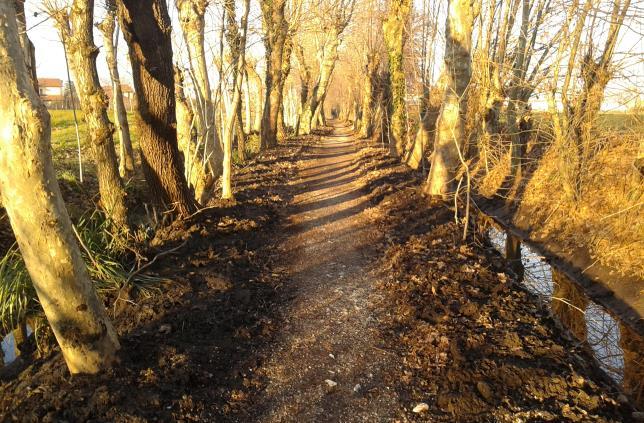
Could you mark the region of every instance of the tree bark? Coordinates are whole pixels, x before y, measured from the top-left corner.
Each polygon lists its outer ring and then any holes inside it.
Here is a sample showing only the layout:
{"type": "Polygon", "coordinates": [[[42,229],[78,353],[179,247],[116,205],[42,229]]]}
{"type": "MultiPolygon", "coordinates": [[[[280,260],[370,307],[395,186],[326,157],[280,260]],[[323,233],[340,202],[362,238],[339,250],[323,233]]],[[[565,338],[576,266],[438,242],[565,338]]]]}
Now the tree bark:
{"type": "Polygon", "coordinates": [[[197,209],[183,173],[183,167],[179,157],[177,142],[171,36],[170,21],[165,1],[161,0],[119,0],[118,7],[120,21],[124,36],[128,44],[133,71],[133,81],[137,97],[137,108],[143,169],[152,192],[165,202],[173,205],[180,215],[189,215],[197,209]]]}
{"type": "Polygon", "coordinates": [[[115,332],[93,287],[74,237],[71,222],[62,199],[51,157],[50,120],[49,115],[34,88],[20,45],[13,2],[0,2],[0,90],[3,94],[0,98],[0,188],[2,203],[6,210],[18,244],[39,299],[71,373],[96,373],[110,366],[114,362],[119,345],[115,332]]]}
{"type": "Polygon", "coordinates": [[[464,122],[467,103],[466,90],[469,84],[471,75],[471,41],[474,16],[473,6],[469,0],[449,0],[446,27],[446,41],[444,57],[444,66],[447,78],[443,102],[438,119],[430,172],[423,188],[425,194],[436,196],[445,197],[454,191],[454,180],[457,169],[460,163],[462,148],[465,139],[464,122]]]}
{"type": "Polygon", "coordinates": [[[97,25],[103,36],[103,44],[105,52],[106,60],[112,83],[112,91],[115,120],[120,142],[120,153],[119,172],[122,177],[132,174],[134,170],[134,155],[130,135],[129,124],[127,118],[127,113],[125,108],[119,73],[116,59],[117,53],[117,42],[118,38],[115,39],[115,31],[117,35],[119,34],[115,30],[116,11],[115,6],[112,2],[108,2],[108,9],[103,22],[97,25]]]}
{"type": "Polygon", "coordinates": [[[390,9],[386,20],[383,24],[384,39],[387,50],[390,82],[392,99],[389,109],[391,122],[389,126],[390,130],[390,142],[394,143],[390,151],[399,157],[403,155],[407,131],[406,89],[406,82],[404,70],[404,47],[406,40],[405,26],[411,10],[411,0],[392,0],[389,5],[390,9]]]}
{"type": "Polygon", "coordinates": [[[368,54],[367,53],[365,66],[366,76],[364,83],[362,102],[362,115],[360,131],[360,136],[366,138],[370,138],[373,133],[374,121],[375,93],[374,86],[376,83],[378,77],[377,73],[379,68],[379,56],[377,52],[373,52],[368,54]]]}
{"type": "Polygon", "coordinates": [[[266,55],[265,101],[263,113],[260,141],[260,147],[264,149],[273,147],[277,145],[277,137],[278,115],[281,106],[282,68],[284,49],[288,32],[288,24],[285,13],[286,0],[260,0],[266,55]]]}
{"type": "Polygon", "coordinates": [[[118,171],[118,167],[113,140],[113,126],[109,120],[107,112],[107,98],[100,85],[96,64],[98,49],[94,44],[93,35],[93,12],[94,4],[93,0],[73,0],[69,14],[63,9],[50,11],[60,33],[61,38],[66,46],[80,101],[81,109],[84,114],[87,125],[96,167],[102,206],[113,224],[120,230],[127,230],[128,226],[127,212],[124,187],[118,171]]]}

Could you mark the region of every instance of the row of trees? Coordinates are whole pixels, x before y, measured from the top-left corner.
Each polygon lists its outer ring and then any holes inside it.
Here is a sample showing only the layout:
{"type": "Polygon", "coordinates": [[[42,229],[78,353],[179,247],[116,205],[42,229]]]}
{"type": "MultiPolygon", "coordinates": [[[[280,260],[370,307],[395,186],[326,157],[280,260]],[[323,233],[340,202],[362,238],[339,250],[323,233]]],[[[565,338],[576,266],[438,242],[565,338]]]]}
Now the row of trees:
{"type": "MultiPolygon", "coordinates": [[[[116,236],[127,239],[132,229],[130,211],[127,206],[124,178],[131,176],[137,166],[120,87],[120,77],[116,59],[120,28],[127,43],[137,101],[137,118],[140,152],[140,165],[154,200],[177,216],[189,216],[214,195],[217,181],[221,181],[221,198],[233,198],[232,170],[233,146],[236,140],[240,158],[244,159],[246,135],[252,131],[260,132],[262,149],[273,147],[284,132],[283,95],[303,4],[281,0],[261,1],[262,35],[265,47],[266,71],[262,81],[254,60],[246,60],[250,0],[238,4],[231,0],[223,2],[219,60],[213,61],[220,74],[217,90],[211,88],[205,44],[205,17],[209,4],[207,0],[177,0],[175,5],[188,54],[188,67],[177,66],[173,60],[172,29],[168,6],[164,0],[106,0],[104,17],[98,24],[114,92],[114,124],[110,121],[107,97],[100,86],[96,63],[99,51],[94,42],[95,6],[93,0],[47,1],[42,7],[53,22],[63,44],[88,129],[92,158],[96,166],[100,204],[116,236]],[[256,98],[251,101],[250,80],[256,88],[256,98]],[[120,148],[117,156],[113,135],[118,134],[120,148]],[[245,123],[242,114],[242,102],[246,103],[245,123]],[[251,124],[251,102],[254,107],[254,118],[251,124]]],[[[94,373],[112,364],[120,343],[88,276],[57,181],[51,154],[51,131],[49,114],[38,96],[34,48],[27,35],[24,0],[16,0],[0,4],[0,85],[4,94],[1,103],[0,192],[18,244],[43,309],[72,373],[94,373]]],[[[319,116],[337,53],[340,34],[350,20],[353,2],[339,2],[331,6],[333,29],[326,43],[321,75],[302,102],[311,117],[301,119],[306,133],[316,126],[311,121],[319,116]]]]}
{"type": "Polygon", "coordinates": [[[430,171],[423,189],[427,194],[446,197],[453,193],[463,172],[467,173],[473,159],[488,166],[490,149],[509,142],[512,176],[520,178],[527,142],[532,133],[532,101],[537,97],[547,101],[553,121],[553,146],[561,151],[561,163],[566,195],[576,199],[580,192],[582,169],[596,150],[593,133],[608,83],[626,62],[633,66],[634,55],[623,54],[615,61],[618,42],[626,21],[637,17],[638,10],[631,11],[629,0],[584,1],[572,0],[424,0],[418,11],[410,1],[402,0],[379,1],[363,0],[356,21],[373,23],[366,31],[354,31],[348,35],[348,48],[341,60],[341,72],[349,75],[345,80],[355,82],[334,100],[347,118],[355,121],[363,136],[371,136],[374,128],[383,136],[391,153],[416,169],[429,157],[430,171]]]}

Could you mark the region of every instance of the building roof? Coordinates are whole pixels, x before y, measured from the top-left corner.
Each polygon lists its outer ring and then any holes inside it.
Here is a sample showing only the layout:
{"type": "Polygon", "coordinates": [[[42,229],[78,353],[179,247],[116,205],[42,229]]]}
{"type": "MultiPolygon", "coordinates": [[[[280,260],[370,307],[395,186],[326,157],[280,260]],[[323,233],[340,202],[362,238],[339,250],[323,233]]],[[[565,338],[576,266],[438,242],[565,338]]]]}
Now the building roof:
{"type": "MultiPolygon", "coordinates": [[[[133,89],[130,85],[122,83],[121,86],[121,90],[124,94],[133,93],[135,93],[133,89]]],[[[111,95],[112,90],[112,86],[110,85],[104,85],[102,87],[106,94],[111,95]]]]}
{"type": "Polygon", "coordinates": [[[41,87],[51,87],[62,88],[63,86],[63,82],[61,79],[51,78],[38,78],[38,86],[41,87]]]}

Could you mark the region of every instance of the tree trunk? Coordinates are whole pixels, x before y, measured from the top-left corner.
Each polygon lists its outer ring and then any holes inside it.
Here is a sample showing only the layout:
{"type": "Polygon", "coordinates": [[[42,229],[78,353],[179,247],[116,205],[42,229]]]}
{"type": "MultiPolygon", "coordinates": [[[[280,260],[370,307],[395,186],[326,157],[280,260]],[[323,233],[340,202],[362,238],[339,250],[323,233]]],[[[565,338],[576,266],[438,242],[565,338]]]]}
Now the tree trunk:
{"type": "Polygon", "coordinates": [[[118,171],[118,167],[113,140],[113,127],[108,117],[107,110],[108,101],[100,85],[96,64],[96,59],[98,52],[93,40],[93,12],[94,4],[93,0],[74,0],[68,15],[66,10],[56,10],[51,12],[62,39],[66,46],[80,101],[81,109],[84,113],[97,171],[97,175],[102,205],[113,224],[120,230],[127,230],[128,226],[124,187],[118,171]]]}
{"type": "Polygon", "coordinates": [[[244,131],[246,135],[250,135],[252,130],[252,124],[251,101],[251,96],[249,79],[247,70],[244,70],[244,110],[245,114],[244,119],[244,131]]]}
{"type": "MultiPolygon", "coordinates": [[[[250,0],[244,0],[244,10],[241,22],[241,35],[234,21],[234,30],[232,25],[229,21],[229,31],[233,33],[229,37],[230,48],[235,52],[233,57],[232,64],[235,68],[233,75],[233,94],[231,112],[227,118],[224,134],[224,153],[222,183],[222,199],[233,199],[232,184],[232,143],[235,126],[240,126],[238,122],[234,122],[240,117],[240,113],[236,113],[241,103],[241,97],[243,73],[245,66],[245,53],[248,15],[250,6],[250,0]]],[[[234,1],[228,0],[228,5],[234,8],[234,1]]]]}
{"type": "Polygon", "coordinates": [[[183,73],[179,68],[175,68],[175,89],[176,107],[177,135],[178,147],[183,155],[184,170],[186,179],[189,184],[194,191],[194,197],[201,204],[205,204],[211,196],[212,188],[214,184],[214,178],[210,172],[206,172],[204,165],[203,150],[196,141],[196,131],[195,124],[196,118],[193,111],[184,94],[183,85],[183,73]]]}
{"type": "Polygon", "coordinates": [[[126,111],[123,96],[118,68],[116,59],[117,53],[118,34],[115,30],[115,20],[116,14],[115,5],[108,1],[108,10],[102,23],[97,25],[103,35],[103,44],[105,51],[106,61],[112,82],[112,91],[115,120],[120,142],[120,153],[119,172],[122,177],[131,175],[134,170],[134,157],[126,111]],[[117,35],[115,39],[115,31],[117,35]]]}
{"type": "Polygon", "coordinates": [[[215,178],[221,175],[223,152],[217,137],[214,119],[214,112],[204,45],[205,15],[209,0],[176,0],[179,20],[188,51],[191,73],[198,97],[197,106],[197,128],[200,146],[204,149],[203,156],[208,158],[206,164],[209,168],[204,172],[211,171],[215,178]]]}
{"type": "Polygon", "coordinates": [[[247,74],[252,81],[256,89],[256,93],[254,97],[255,101],[254,100],[253,115],[252,132],[259,134],[261,133],[262,122],[263,112],[263,105],[264,103],[262,94],[263,90],[262,81],[254,66],[248,64],[247,69],[247,74]]]}
{"type": "Polygon", "coordinates": [[[24,57],[29,74],[32,79],[33,84],[37,91],[38,88],[38,83],[36,70],[35,49],[34,45],[28,37],[27,31],[25,11],[24,8],[25,0],[14,0],[19,34],[20,43],[23,50],[24,57]]]}
{"type": "Polygon", "coordinates": [[[360,137],[369,138],[372,136],[374,123],[373,121],[374,115],[375,100],[374,95],[374,86],[378,76],[377,74],[380,63],[379,62],[379,56],[377,52],[367,53],[365,69],[366,73],[366,78],[364,82],[362,105],[362,116],[360,132],[360,137]]]}
{"type": "Polygon", "coordinates": [[[188,215],[196,211],[196,205],[183,174],[183,167],[179,157],[177,142],[172,51],[169,16],[165,1],[161,0],[119,0],[119,16],[124,36],[129,45],[130,59],[133,71],[133,81],[137,97],[137,108],[143,169],[152,192],[159,198],[175,207],[180,215],[188,215]]]}
{"type": "Polygon", "coordinates": [[[286,0],[260,0],[263,22],[264,39],[266,54],[265,102],[264,106],[260,142],[261,149],[273,147],[277,144],[278,113],[281,107],[281,90],[283,86],[282,77],[282,66],[285,46],[288,33],[288,24],[285,14],[286,0]]]}
{"type": "Polygon", "coordinates": [[[460,157],[465,138],[464,123],[467,102],[466,95],[466,89],[469,85],[471,74],[471,59],[470,54],[472,30],[474,15],[473,6],[469,0],[449,0],[446,27],[446,43],[444,57],[444,65],[447,77],[443,103],[437,122],[437,126],[430,172],[423,188],[424,193],[445,198],[448,194],[452,193],[456,171],[460,163],[460,157]]]}
{"type": "Polygon", "coordinates": [[[96,373],[108,367],[114,362],[119,345],[115,332],[93,287],[74,237],[72,226],[61,195],[51,157],[50,121],[48,113],[35,90],[25,63],[19,39],[13,2],[0,2],[0,81],[0,154],[0,188],[2,203],[6,210],[19,247],[41,304],[71,373],[96,373]]]}
{"type": "Polygon", "coordinates": [[[383,24],[384,39],[387,50],[390,82],[392,98],[389,109],[391,122],[389,126],[391,139],[394,147],[391,151],[398,157],[402,156],[404,149],[407,131],[406,91],[406,83],[404,69],[404,45],[407,38],[405,28],[411,9],[412,0],[392,0],[389,5],[390,9],[386,20],[383,24]]]}

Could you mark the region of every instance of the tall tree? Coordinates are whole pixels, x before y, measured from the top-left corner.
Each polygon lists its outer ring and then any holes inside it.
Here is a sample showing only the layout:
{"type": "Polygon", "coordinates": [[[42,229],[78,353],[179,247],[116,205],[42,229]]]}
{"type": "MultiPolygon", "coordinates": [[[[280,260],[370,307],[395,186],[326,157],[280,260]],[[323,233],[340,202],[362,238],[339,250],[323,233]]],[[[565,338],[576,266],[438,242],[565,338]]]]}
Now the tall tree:
{"type": "Polygon", "coordinates": [[[105,51],[106,61],[109,71],[112,83],[112,94],[114,118],[120,142],[119,153],[120,151],[119,172],[122,177],[131,174],[134,170],[134,157],[129,128],[117,62],[118,32],[116,25],[116,5],[114,0],[107,0],[105,4],[106,6],[106,13],[102,22],[97,25],[103,36],[103,46],[105,51]]]}
{"type": "MultiPolygon", "coordinates": [[[[208,4],[208,0],[176,0],[176,5],[178,12],[179,21],[187,47],[192,78],[195,86],[197,98],[196,107],[196,126],[199,139],[198,143],[203,149],[203,156],[208,159],[202,163],[206,168],[200,170],[194,169],[199,173],[202,180],[208,179],[206,173],[211,172],[214,177],[209,179],[214,182],[221,175],[222,169],[223,150],[218,138],[214,117],[214,109],[206,59],[204,40],[205,22],[205,14],[208,4]]],[[[196,193],[198,201],[205,201],[212,193],[212,187],[208,185],[203,193],[196,193]]]]}
{"type": "MultiPolygon", "coordinates": [[[[231,70],[233,81],[233,90],[235,90],[236,82],[239,78],[243,78],[243,68],[241,76],[237,74],[239,71],[237,64],[240,60],[240,56],[245,53],[241,51],[243,47],[241,45],[241,37],[239,27],[236,20],[235,0],[224,0],[224,6],[226,10],[227,27],[225,32],[231,57],[231,70]]],[[[243,121],[242,116],[242,106],[241,101],[236,104],[233,100],[231,112],[235,114],[234,125],[234,132],[236,136],[238,145],[238,160],[245,161],[245,134],[242,125],[243,121]]],[[[225,149],[225,144],[226,140],[223,140],[225,149]]]]}
{"type": "Polygon", "coordinates": [[[405,28],[411,10],[412,0],[392,0],[389,4],[389,10],[387,18],[383,24],[384,39],[387,51],[392,101],[389,108],[390,122],[389,128],[390,142],[390,153],[398,157],[402,156],[406,138],[407,131],[406,88],[406,80],[404,70],[404,48],[407,36],[405,28]]]}
{"type": "Polygon", "coordinates": [[[325,41],[322,49],[318,77],[300,118],[300,134],[309,134],[315,127],[319,119],[324,119],[323,112],[323,105],[335,66],[338,59],[338,48],[342,40],[342,34],[351,20],[355,6],[355,0],[335,0],[331,3],[331,7],[327,14],[321,18],[325,22],[324,27],[326,28],[325,41]]]}
{"type": "MultiPolygon", "coordinates": [[[[236,34],[229,37],[231,51],[235,51],[231,64],[235,70],[233,73],[233,94],[232,98],[231,111],[227,117],[223,139],[224,143],[224,156],[222,182],[222,199],[233,199],[232,184],[232,143],[235,126],[239,127],[239,121],[236,126],[236,120],[241,118],[240,113],[237,113],[241,100],[243,73],[245,66],[245,56],[248,16],[250,5],[250,0],[244,0],[244,8],[243,15],[241,19],[241,34],[237,28],[236,21],[234,26],[229,21],[229,28],[232,27],[236,34]]],[[[230,4],[228,5],[234,7],[234,5],[230,4]]]]}
{"type": "Polygon", "coordinates": [[[269,148],[277,145],[277,134],[278,116],[281,105],[282,69],[284,49],[288,32],[288,23],[285,12],[286,6],[286,0],[260,0],[262,15],[262,22],[266,61],[265,94],[260,142],[261,148],[269,148]]]}
{"type": "Polygon", "coordinates": [[[125,202],[125,190],[119,174],[113,139],[114,128],[108,117],[107,110],[108,103],[107,98],[100,85],[96,64],[98,52],[93,39],[93,0],[74,0],[70,8],[61,8],[50,2],[46,3],[46,7],[54,20],[71,62],[71,68],[79,95],[80,103],[87,125],[96,167],[102,206],[115,226],[123,230],[127,229],[127,210],[125,202]]]}
{"type": "Polygon", "coordinates": [[[118,0],[118,10],[121,27],[125,38],[128,44],[133,73],[133,81],[137,97],[137,109],[142,157],[142,166],[149,185],[154,194],[165,202],[172,204],[181,215],[188,215],[195,211],[196,203],[190,191],[183,172],[183,168],[179,155],[177,141],[171,35],[171,27],[166,2],[162,0],[118,0]]]}
{"type": "Polygon", "coordinates": [[[453,192],[454,178],[461,159],[465,136],[464,123],[467,101],[466,90],[470,82],[471,74],[471,46],[472,30],[475,13],[474,6],[470,0],[449,0],[446,24],[446,39],[444,57],[444,67],[446,74],[446,83],[443,102],[437,122],[435,140],[430,172],[423,188],[424,192],[429,195],[444,197],[453,192]]]}
{"type": "Polygon", "coordinates": [[[61,195],[51,157],[50,118],[35,89],[23,55],[13,2],[3,1],[0,5],[0,78],[0,114],[0,193],[18,244],[39,299],[71,373],[95,373],[108,367],[114,362],[119,343],[114,330],[93,287],[74,237],[72,226],[61,195]]]}

